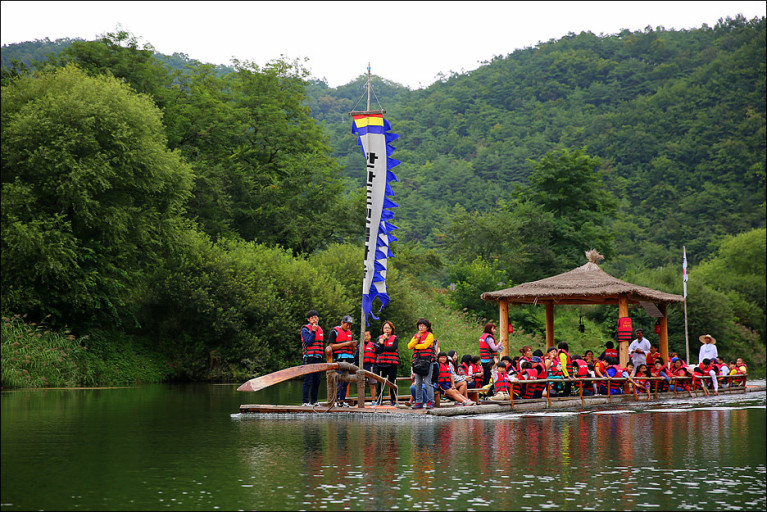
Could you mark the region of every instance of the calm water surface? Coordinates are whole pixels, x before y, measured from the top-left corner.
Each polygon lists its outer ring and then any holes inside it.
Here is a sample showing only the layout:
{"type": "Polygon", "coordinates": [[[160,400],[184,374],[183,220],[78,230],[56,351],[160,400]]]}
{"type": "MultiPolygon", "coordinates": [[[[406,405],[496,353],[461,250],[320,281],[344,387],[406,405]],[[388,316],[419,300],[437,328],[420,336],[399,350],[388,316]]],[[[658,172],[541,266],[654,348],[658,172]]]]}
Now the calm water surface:
{"type": "Polygon", "coordinates": [[[355,510],[413,509],[498,510],[562,509],[603,510],[611,509],[708,510],[764,509],[766,488],[765,393],[665,402],[657,406],[617,404],[610,408],[543,414],[497,414],[472,418],[375,418],[350,415],[238,415],[240,403],[296,403],[300,396],[300,382],[289,382],[257,393],[237,393],[234,386],[206,385],[157,385],[123,389],[23,391],[2,393],[1,510],[296,510],[300,509],[355,510]]]}

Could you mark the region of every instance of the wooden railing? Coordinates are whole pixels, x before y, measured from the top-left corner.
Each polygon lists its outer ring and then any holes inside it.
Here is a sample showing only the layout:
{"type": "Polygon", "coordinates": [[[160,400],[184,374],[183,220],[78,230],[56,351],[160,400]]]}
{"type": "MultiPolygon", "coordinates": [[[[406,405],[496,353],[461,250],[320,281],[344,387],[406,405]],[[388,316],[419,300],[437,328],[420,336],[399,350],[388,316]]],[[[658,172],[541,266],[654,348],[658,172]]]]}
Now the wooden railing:
{"type": "MultiPolygon", "coordinates": [[[[535,383],[545,383],[548,407],[551,407],[551,388],[553,383],[570,384],[578,387],[578,394],[583,405],[584,401],[583,388],[586,382],[606,382],[608,402],[612,401],[612,396],[618,393],[610,393],[613,382],[622,382],[624,387],[629,384],[635,400],[639,401],[639,394],[647,393],[647,400],[651,400],[653,393],[657,401],[660,384],[668,379],[664,377],[622,377],[614,378],[608,377],[568,378],[553,378],[510,381],[512,385],[517,386],[535,383]],[[644,389],[638,390],[637,380],[647,381],[651,382],[651,392],[644,389]]],[[[701,381],[713,379],[709,374],[704,376],[669,376],[668,381],[669,386],[674,386],[673,393],[677,395],[679,388],[684,387],[691,397],[700,389],[705,395],[709,395],[709,390],[701,381]],[[680,386],[679,382],[691,381],[688,386],[680,386]]],[[[718,389],[722,392],[746,391],[747,374],[740,374],[731,376],[716,376],[719,385],[718,389]],[[723,384],[729,384],[726,388],[723,384]]],[[[479,388],[474,389],[467,389],[467,394],[477,395],[485,390],[479,388]]],[[[439,402],[442,393],[435,390],[435,407],[439,407],[439,402]]],[[[411,377],[397,377],[397,381],[410,381],[411,377]]],[[[514,408],[514,392],[510,396],[511,407],[514,408]]]]}

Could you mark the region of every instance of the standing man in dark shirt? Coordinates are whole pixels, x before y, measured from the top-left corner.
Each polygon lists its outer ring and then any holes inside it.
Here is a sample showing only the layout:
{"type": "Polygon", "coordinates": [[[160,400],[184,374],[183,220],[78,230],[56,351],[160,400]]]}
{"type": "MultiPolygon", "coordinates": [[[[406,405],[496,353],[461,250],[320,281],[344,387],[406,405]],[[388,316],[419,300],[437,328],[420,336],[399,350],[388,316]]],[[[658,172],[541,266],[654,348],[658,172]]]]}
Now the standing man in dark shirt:
{"type": "MultiPolygon", "coordinates": [[[[303,352],[303,364],[315,364],[323,362],[322,357],[324,350],[324,335],[322,329],[318,324],[319,318],[317,310],[310,310],[307,314],[307,324],[301,328],[301,333],[303,352]]],[[[303,406],[317,406],[318,392],[320,384],[321,376],[319,372],[304,375],[304,382],[302,392],[303,406]]]]}

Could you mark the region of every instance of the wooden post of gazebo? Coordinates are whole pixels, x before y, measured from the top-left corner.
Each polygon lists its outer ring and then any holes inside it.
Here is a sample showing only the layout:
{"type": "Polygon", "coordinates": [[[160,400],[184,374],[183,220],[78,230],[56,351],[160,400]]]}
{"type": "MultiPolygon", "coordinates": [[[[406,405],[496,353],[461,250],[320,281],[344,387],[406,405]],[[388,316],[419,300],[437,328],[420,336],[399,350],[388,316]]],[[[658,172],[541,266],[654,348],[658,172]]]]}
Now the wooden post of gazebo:
{"type": "MultiPolygon", "coordinates": [[[[628,348],[629,343],[626,341],[621,341],[619,338],[618,343],[619,362],[620,366],[625,368],[627,363],[629,359],[628,348]]],[[[626,295],[622,295],[618,298],[619,318],[628,317],[628,303],[626,295]]]]}
{"type": "Polygon", "coordinates": [[[659,341],[659,350],[665,365],[668,363],[668,332],[667,311],[667,307],[666,303],[659,303],[658,307],[662,315],[659,319],[660,326],[659,341]]]}
{"type": "Polygon", "coordinates": [[[546,308],[546,350],[550,347],[556,346],[554,339],[554,306],[553,302],[547,302],[545,306],[546,308]]]}
{"type": "Polygon", "coordinates": [[[503,349],[500,355],[501,357],[509,355],[509,344],[508,321],[508,300],[500,300],[500,313],[499,311],[500,318],[499,324],[500,334],[500,341],[503,346],[503,349]]]}

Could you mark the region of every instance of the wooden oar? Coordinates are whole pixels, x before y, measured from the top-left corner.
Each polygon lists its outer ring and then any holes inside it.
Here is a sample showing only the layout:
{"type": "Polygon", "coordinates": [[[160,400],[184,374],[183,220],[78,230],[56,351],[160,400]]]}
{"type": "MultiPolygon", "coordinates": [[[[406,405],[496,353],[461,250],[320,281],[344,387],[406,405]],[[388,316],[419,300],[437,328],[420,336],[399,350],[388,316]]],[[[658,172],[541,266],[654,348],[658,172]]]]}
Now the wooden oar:
{"type": "Polygon", "coordinates": [[[293,367],[285,369],[252,379],[246,382],[237,389],[237,391],[258,391],[265,388],[293,378],[322,371],[337,370],[340,364],[336,363],[319,363],[293,367]]]}

